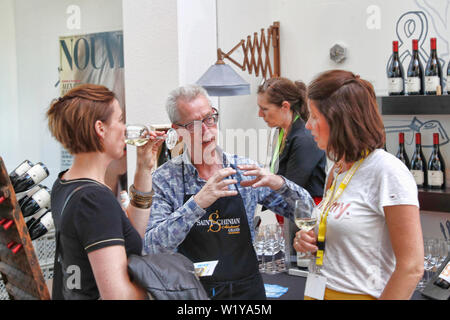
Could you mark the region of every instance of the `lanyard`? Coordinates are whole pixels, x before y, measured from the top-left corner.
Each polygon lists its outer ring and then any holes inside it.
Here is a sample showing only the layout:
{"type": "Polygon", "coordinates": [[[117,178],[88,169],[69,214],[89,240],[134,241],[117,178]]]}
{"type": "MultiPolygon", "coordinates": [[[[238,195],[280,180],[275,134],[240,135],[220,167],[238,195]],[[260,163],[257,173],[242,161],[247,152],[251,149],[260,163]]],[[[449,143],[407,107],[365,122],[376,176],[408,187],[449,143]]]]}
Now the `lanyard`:
{"type": "Polygon", "coordinates": [[[330,188],[327,192],[324,200],[324,204],[320,219],[319,229],[318,236],[318,247],[316,259],[316,265],[321,266],[323,265],[323,259],[325,247],[325,238],[327,226],[327,218],[330,210],[332,206],[336,201],[342,194],[349,183],[351,179],[366,157],[368,156],[366,152],[366,156],[362,158],[358,161],[354,163],[340,184],[338,188],[335,193],[335,190],[337,179],[335,178],[330,188]]]}
{"type": "MultiPolygon", "coordinates": [[[[280,130],[278,139],[276,147],[274,151],[274,152],[271,165],[270,170],[271,173],[275,173],[275,164],[277,161],[279,157],[280,151],[281,146],[284,134],[284,130],[282,127],[280,130]]],[[[293,124],[299,117],[299,115],[296,115],[293,121],[293,124]]]]}

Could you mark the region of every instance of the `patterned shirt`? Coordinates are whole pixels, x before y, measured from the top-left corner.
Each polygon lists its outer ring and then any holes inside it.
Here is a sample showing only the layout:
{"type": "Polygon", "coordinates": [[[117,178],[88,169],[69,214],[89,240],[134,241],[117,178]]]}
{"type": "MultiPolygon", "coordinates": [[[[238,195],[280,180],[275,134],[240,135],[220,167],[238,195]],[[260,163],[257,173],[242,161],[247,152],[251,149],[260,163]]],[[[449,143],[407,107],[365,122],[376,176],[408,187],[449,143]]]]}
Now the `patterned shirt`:
{"type": "MultiPolygon", "coordinates": [[[[207,211],[199,207],[192,196],[183,204],[185,195],[196,195],[207,182],[199,176],[198,172],[190,160],[189,154],[186,150],[183,154],[165,163],[155,171],[152,177],[154,194],[150,217],[144,239],[144,252],[148,254],[169,250],[176,251],[178,246],[182,243],[192,227],[207,211]],[[182,167],[184,162],[184,178],[183,180],[182,167]]],[[[254,239],[254,231],[253,220],[256,207],[258,203],[279,214],[293,220],[293,215],[295,200],[302,199],[308,203],[312,201],[308,192],[303,188],[284,178],[285,183],[278,191],[273,191],[268,187],[261,187],[257,188],[240,186],[239,181],[246,180],[251,180],[255,178],[243,175],[243,171],[237,169],[237,165],[258,164],[249,159],[223,152],[223,167],[231,166],[238,172],[230,178],[235,178],[238,182],[235,186],[229,186],[230,190],[236,186],[243,201],[252,237],[254,239]]],[[[222,153],[219,147],[218,152],[222,153]]]]}

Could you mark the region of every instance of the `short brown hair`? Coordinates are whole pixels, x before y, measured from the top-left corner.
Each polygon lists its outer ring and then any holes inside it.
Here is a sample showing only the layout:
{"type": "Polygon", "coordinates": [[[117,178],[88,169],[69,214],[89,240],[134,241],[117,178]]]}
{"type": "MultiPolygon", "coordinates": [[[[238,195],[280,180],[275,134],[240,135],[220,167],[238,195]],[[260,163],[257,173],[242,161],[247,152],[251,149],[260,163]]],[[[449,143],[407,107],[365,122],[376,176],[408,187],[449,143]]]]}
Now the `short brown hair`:
{"type": "Polygon", "coordinates": [[[91,84],[82,84],[72,89],[62,97],[53,101],[47,113],[48,123],[49,129],[51,133],[63,146],[66,150],[72,154],[89,152],[104,151],[103,146],[95,131],[95,122],[98,120],[107,123],[113,112],[111,105],[115,97],[114,93],[104,86],[91,84]]]}
{"type": "Polygon", "coordinates": [[[257,93],[260,94],[266,93],[268,98],[269,103],[271,103],[281,107],[283,101],[289,102],[294,113],[297,114],[306,122],[309,116],[309,114],[306,103],[306,86],[303,82],[299,81],[294,82],[289,79],[282,77],[275,77],[267,80],[261,85],[258,88],[257,93]]]}
{"type": "Polygon", "coordinates": [[[351,72],[342,70],[331,70],[323,73],[316,77],[310,84],[308,88],[308,98],[313,101],[321,114],[323,114],[330,128],[330,135],[327,148],[327,156],[332,160],[337,161],[343,159],[347,162],[354,162],[360,159],[365,150],[371,151],[384,146],[385,140],[384,125],[377,106],[376,97],[373,87],[368,81],[362,79],[351,72]]]}

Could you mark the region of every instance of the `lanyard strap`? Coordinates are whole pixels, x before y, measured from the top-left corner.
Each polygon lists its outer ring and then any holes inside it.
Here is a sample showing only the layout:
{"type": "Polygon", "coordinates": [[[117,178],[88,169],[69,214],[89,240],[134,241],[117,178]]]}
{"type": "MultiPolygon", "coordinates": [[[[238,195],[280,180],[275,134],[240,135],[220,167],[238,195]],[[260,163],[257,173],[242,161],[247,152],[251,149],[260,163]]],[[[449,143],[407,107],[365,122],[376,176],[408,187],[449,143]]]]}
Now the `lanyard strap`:
{"type": "Polygon", "coordinates": [[[323,265],[323,259],[325,247],[325,240],[327,225],[327,218],[332,206],[336,201],[342,194],[346,188],[355,173],[362,163],[366,157],[365,157],[354,163],[335,192],[335,189],[337,181],[336,176],[334,179],[332,184],[330,188],[327,192],[324,201],[323,209],[321,214],[319,227],[318,238],[318,248],[316,261],[316,265],[321,266],[323,265]]]}
{"type": "MultiPolygon", "coordinates": [[[[279,157],[280,151],[281,146],[284,134],[284,130],[282,127],[280,130],[278,139],[276,147],[273,154],[272,161],[271,165],[270,170],[271,173],[275,173],[275,165],[279,157]]],[[[299,117],[299,115],[296,115],[293,121],[293,124],[299,117]]]]}

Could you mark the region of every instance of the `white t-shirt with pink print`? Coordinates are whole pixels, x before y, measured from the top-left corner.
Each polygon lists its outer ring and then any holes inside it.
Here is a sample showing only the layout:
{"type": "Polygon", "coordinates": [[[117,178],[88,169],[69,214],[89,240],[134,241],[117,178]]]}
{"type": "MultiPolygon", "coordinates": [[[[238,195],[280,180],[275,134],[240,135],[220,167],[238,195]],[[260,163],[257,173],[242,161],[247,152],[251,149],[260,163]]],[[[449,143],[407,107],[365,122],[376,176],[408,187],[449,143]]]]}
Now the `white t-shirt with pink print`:
{"type": "MultiPolygon", "coordinates": [[[[376,298],[380,296],[395,267],[395,257],[391,244],[383,207],[397,205],[414,205],[419,207],[417,186],[412,175],[404,164],[394,156],[381,149],[376,149],[363,162],[342,194],[333,205],[328,215],[324,259],[321,272],[327,279],[327,287],[333,290],[353,294],[367,294],[376,298]]],[[[345,176],[347,172],[343,172],[337,176],[336,189],[345,176]]],[[[321,212],[322,201],[318,208],[321,212]]],[[[330,170],[328,177],[334,174],[330,170]]]]}

